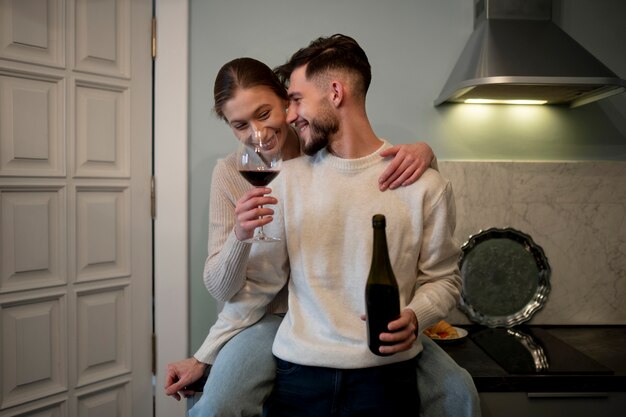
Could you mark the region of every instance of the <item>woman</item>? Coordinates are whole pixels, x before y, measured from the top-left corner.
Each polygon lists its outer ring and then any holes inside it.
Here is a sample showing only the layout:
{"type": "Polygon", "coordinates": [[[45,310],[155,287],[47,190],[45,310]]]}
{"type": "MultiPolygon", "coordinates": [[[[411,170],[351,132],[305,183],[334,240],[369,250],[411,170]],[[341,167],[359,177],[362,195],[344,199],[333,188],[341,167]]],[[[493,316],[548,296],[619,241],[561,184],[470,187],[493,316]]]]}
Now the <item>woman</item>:
{"type": "MultiPolygon", "coordinates": [[[[244,286],[246,268],[254,265],[254,246],[241,241],[252,236],[255,228],[272,221],[272,208],[265,206],[277,203],[266,188],[252,188],[238,173],[235,155],[231,154],[218,162],[213,173],[210,207],[209,254],[205,265],[204,280],[208,290],[216,299],[226,302],[244,286]]],[[[201,399],[190,411],[190,416],[261,415],[263,402],[271,392],[275,369],[271,348],[274,335],[282,319],[274,313],[286,312],[286,294],[283,289],[268,307],[266,316],[253,326],[241,332],[224,346],[214,362],[201,399]]],[[[274,130],[283,144],[284,159],[290,159],[301,155],[298,133],[286,123],[285,110],[289,103],[285,89],[270,69],[260,62],[249,58],[240,58],[225,64],[218,73],[214,87],[215,111],[229,126],[239,140],[247,137],[252,129],[268,128],[274,130]]],[[[388,169],[381,175],[379,187],[382,191],[413,183],[424,171],[433,159],[432,150],[425,144],[395,146],[381,156],[395,156],[388,169]]],[[[201,347],[194,357],[172,364],[168,368],[166,393],[179,399],[181,395],[191,395],[194,391],[183,389],[203,375],[208,360],[201,347]]],[[[437,347],[426,342],[425,346],[436,352],[437,347]]],[[[453,363],[449,359],[448,368],[453,368],[453,363]]],[[[428,403],[427,398],[422,398],[422,402],[428,403]]]]}

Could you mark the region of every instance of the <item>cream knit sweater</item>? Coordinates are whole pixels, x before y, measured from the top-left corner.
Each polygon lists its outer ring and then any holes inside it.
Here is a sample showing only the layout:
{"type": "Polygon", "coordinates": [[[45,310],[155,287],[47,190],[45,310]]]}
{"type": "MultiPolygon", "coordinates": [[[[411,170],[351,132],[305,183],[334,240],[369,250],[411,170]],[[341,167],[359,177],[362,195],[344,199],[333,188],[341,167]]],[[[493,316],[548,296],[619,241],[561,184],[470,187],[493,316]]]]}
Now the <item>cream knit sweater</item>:
{"type": "MultiPolygon", "coordinates": [[[[208,245],[208,255],[205,262],[203,277],[206,288],[213,297],[219,301],[226,302],[232,298],[245,284],[247,267],[252,245],[238,240],[234,232],[236,203],[251,186],[237,171],[236,155],[233,153],[222,159],[218,160],[212,175],[209,216],[208,245]]],[[[270,313],[284,313],[287,308],[287,297],[286,288],[270,304],[266,310],[270,313]]]]}
{"type": "Polygon", "coordinates": [[[377,179],[387,163],[377,153],[383,148],[364,158],[347,160],[334,157],[324,150],[313,157],[302,157],[286,162],[282,174],[271,184],[280,200],[268,232],[282,234],[282,243],[253,245],[255,264],[248,266],[248,280],[243,279],[243,287],[226,305],[195,358],[210,363],[221,346],[239,331],[262,317],[266,306],[287,281],[291,263],[291,278],[289,282],[289,309],[276,337],[273,350],[276,356],[300,364],[344,368],[360,368],[401,361],[414,357],[422,348],[417,341],[411,350],[388,357],[379,357],[370,353],[366,343],[366,327],[359,317],[364,311],[364,290],[371,259],[372,241],[371,218],[374,213],[386,214],[390,256],[401,291],[401,306],[411,308],[418,318],[420,331],[446,316],[458,301],[460,286],[458,267],[459,246],[453,239],[455,220],[454,200],[449,182],[443,179],[438,172],[429,169],[415,185],[384,193],[377,190],[377,179]]]}

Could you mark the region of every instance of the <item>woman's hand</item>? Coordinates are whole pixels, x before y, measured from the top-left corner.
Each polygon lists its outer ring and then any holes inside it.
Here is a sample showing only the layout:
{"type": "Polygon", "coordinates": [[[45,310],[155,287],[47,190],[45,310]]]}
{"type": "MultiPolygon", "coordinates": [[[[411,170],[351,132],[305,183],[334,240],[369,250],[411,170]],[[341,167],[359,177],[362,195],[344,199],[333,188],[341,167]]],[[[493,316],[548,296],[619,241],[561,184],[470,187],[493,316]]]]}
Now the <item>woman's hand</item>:
{"type": "Polygon", "coordinates": [[[176,400],[180,400],[181,396],[188,397],[194,395],[196,391],[185,389],[185,388],[202,377],[206,369],[207,365],[192,357],[176,362],[167,365],[165,388],[166,395],[174,397],[176,400]]]}
{"type": "Polygon", "coordinates": [[[271,215],[275,213],[271,208],[263,207],[259,207],[269,204],[277,204],[277,198],[264,195],[271,192],[271,188],[255,187],[246,192],[237,202],[235,210],[235,234],[238,240],[243,241],[253,237],[255,228],[269,224],[273,219],[271,215]]]}
{"type": "Polygon", "coordinates": [[[429,145],[423,142],[419,142],[414,144],[400,145],[393,146],[379,153],[383,157],[394,156],[394,158],[379,179],[379,189],[382,191],[412,184],[423,174],[430,165],[435,155],[429,145]]]}

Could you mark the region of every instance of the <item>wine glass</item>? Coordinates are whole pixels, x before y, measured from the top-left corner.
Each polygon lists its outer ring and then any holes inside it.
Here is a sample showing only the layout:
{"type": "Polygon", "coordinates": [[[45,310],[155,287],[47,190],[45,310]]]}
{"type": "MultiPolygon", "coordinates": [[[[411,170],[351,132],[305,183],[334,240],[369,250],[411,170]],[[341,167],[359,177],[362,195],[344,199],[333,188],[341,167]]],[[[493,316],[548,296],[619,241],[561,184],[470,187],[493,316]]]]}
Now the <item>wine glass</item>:
{"type": "MultiPolygon", "coordinates": [[[[237,151],[237,158],[238,170],[243,177],[251,184],[256,187],[265,187],[279,174],[282,162],[281,145],[275,131],[271,129],[265,128],[261,130],[254,130],[250,136],[241,141],[237,151]]],[[[245,240],[245,242],[275,242],[280,240],[279,238],[267,236],[264,232],[262,226],[256,229],[255,234],[251,239],[245,240]]]]}

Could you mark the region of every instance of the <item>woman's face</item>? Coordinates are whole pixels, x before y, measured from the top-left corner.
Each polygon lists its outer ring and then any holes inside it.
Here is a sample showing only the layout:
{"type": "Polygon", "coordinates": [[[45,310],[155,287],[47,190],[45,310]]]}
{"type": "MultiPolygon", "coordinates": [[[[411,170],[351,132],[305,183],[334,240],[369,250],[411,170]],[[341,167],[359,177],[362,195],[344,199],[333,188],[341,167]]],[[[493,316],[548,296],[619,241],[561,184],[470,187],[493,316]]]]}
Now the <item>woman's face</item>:
{"type": "Polygon", "coordinates": [[[225,103],[222,110],[228,124],[231,128],[238,140],[242,141],[249,137],[254,130],[260,130],[264,128],[270,129],[275,131],[282,147],[286,139],[289,127],[286,121],[286,110],[288,102],[282,99],[278,96],[270,89],[264,86],[256,86],[249,88],[241,88],[236,91],[234,96],[225,103]]]}

